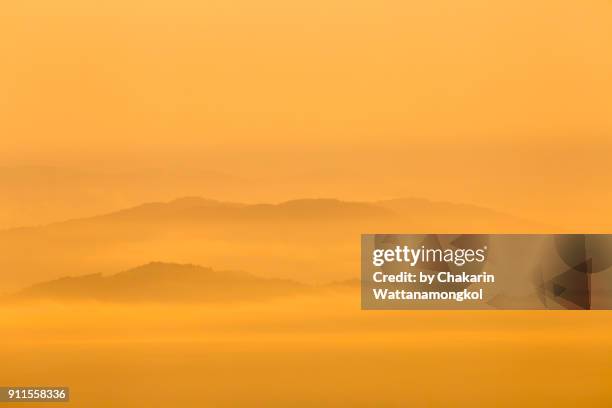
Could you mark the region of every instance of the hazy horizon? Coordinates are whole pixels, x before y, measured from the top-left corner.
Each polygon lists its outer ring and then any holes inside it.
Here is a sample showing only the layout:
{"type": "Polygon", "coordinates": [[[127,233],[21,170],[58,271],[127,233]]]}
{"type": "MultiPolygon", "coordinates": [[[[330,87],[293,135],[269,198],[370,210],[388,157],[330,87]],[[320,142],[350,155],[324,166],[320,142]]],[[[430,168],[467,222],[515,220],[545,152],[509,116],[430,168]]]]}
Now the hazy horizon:
{"type": "MultiPolygon", "coordinates": [[[[516,216],[566,228],[587,228],[577,232],[604,231],[612,229],[612,220],[607,215],[608,190],[595,178],[580,175],[580,168],[569,178],[564,174],[557,185],[546,169],[536,170],[531,175],[516,179],[513,183],[526,183],[522,186],[504,184],[503,179],[487,182],[484,175],[479,179],[465,179],[451,187],[440,187],[460,176],[442,174],[440,170],[410,173],[401,184],[393,181],[403,174],[381,174],[333,169],[298,173],[282,172],[275,176],[253,173],[245,175],[186,166],[165,169],[161,167],[138,167],[131,169],[84,170],[76,167],[23,165],[12,167],[0,167],[0,182],[4,193],[0,200],[0,229],[41,225],[73,219],[100,215],[152,202],[167,202],[184,197],[200,197],[225,202],[238,202],[247,204],[278,203],[292,200],[327,198],[345,201],[371,202],[394,199],[420,199],[478,206],[516,216]],[[502,196],[490,193],[487,186],[491,183],[499,183],[508,187],[502,196]],[[584,190],[594,183],[600,190],[589,195],[584,190]],[[568,185],[579,186],[575,192],[567,190],[568,185]],[[479,188],[480,195],[470,191],[479,188]]],[[[598,162],[603,166],[609,162],[602,157],[598,162]]],[[[598,149],[598,155],[608,154],[605,150],[598,149]]],[[[494,173],[489,176],[499,178],[500,174],[494,173]]],[[[521,175],[527,170],[522,168],[521,175]]]]}
{"type": "MultiPolygon", "coordinates": [[[[418,1],[376,0],[104,0],[20,0],[2,4],[0,29],[0,295],[22,293],[24,302],[0,302],[0,384],[11,386],[69,386],[72,407],[166,407],[487,406],[612,406],[612,317],[609,311],[362,310],[356,284],[306,295],[301,288],[361,278],[361,234],[612,233],[612,165],[612,3],[608,0],[440,0],[418,1]]],[[[572,243],[569,269],[591,256],[572,243]]],[[[591,290],[591,278],[580,272],[580,288],[591,290]]],[[[553,301],[569,286],[552,283],[553,301]]]]}
{"type": "Polygon", "coordinates": [[[606,186],[612,175],[612,106],[609,96],[612,92],[612,6],[609,1],[463,1],[437,0],[423,3],[383,1],[313,1],[288,4],[275,0],[204,4],[190,0],[148,2],[117,0],[94,4],[57,0],[51,10],[43,0],[26,0],[9,4],[0,20],[0,39],[6,58],[0,69],[0,181],[0,225],[14,226],[71,218],[67,208],[80,215],[106,212],[145,202],[194,195],[229,201],[273,202],[310,197],[331,197],[346,200],[375,200],[408,196],[473,204],[555,224],[612,225],[607,209],[612,193],[606,186]],[[43,170],[22,174],[14,166],[53,166],[58,172],[43,170]]]}

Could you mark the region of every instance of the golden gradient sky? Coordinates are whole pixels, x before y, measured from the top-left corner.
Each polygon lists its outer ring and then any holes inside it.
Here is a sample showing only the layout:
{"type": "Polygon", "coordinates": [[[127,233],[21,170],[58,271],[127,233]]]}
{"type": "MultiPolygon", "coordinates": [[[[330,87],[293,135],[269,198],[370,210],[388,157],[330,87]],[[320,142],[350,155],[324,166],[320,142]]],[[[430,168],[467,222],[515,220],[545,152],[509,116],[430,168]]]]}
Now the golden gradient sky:
{"type": "Polygon", "coordinates": [[[267,192],[251,200],[277,200],[318,194],[343,198],[383,198],[413,195],[483,204],[520,213],[536,204],[521,204],[512,197],[534,194],[549,205],[567,199],[567,184],[580,201],[608,202],[612,194],[604,188],[612,173],[609,157],[612,148],[612,4],[608,0],[464,1],[258,1],[134,1],[25,0],[4,5],[0,21],[0,163],[5,166],[46,165],[73,167],[88,170],[188,166],[274,181],[267,192]],[[360,184],[361,179],[383,179],[360,184]]]}
{"type": "MultiPolygon", "coordinates": [[[[533,232],[612,232],[612,1],[602,0],[4,0],[0,13],[0,229],[105,213],[145,202],[193,195],[255,203],[317,196],[364,201],[410,196],[483,205],[535,221],[533,232]]],[[[488,406],[611,406],[612,327],[609,313],[487,312],[361,313],[356,291],[338,297],[284,300],[274,303],[198,306],[147,306],[64,304],[0,305],[0,382],[9,385],[70,385],[72,406],[224,406],[235,405],[296,406],[347,405],[488,406]]],[[[204,218],[191,228],[162,219],[132,224],[107,220],[0,232],[2,241],[0,293],[47,279],[89,273],[114,273],[156,260],[207,265],[217,270],[242,269],[266,277],[288,277],[315,283],[358,276],[359,233],[380,231],[355,217],[341,223],[304,221],[302,230],[283,220],[256,227],[238,220],[215,226],[204,218]]],[[[521,226],[510,216],[488,222],[479,209],[441,205],[447,218],[401,212],[401,218],[434,232],[467,225],[482,232],[515,232],[521,226]]]]}

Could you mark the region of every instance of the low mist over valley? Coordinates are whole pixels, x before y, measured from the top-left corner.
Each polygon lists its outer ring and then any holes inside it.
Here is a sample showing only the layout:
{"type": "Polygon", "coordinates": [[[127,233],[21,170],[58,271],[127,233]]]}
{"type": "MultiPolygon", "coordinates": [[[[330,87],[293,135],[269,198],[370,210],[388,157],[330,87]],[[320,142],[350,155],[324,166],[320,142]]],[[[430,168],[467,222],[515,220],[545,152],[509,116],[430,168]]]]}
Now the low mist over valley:
{"type": "Polygon", "coordinates": [[[36,227],[26,227],[0,231],[0,270],[5,271],[0,290],[6,293],[43,281],[69,276],[100,274],[125,270],[157,260],[174,263],[206,265],[218,270],[246,271],[262,278],[274,278],[321,284],[358,277],[359,267],[360,235],[366,233],[471,233],[548,231],[546,226],[480,207],[415,199],[402,199],[373,202],[351,202],[332,199],[305,199],[272,204],[254,204],[229,203],[193,197],[166,202],[149,203],[100,216],[78,219],[36,227]]]}

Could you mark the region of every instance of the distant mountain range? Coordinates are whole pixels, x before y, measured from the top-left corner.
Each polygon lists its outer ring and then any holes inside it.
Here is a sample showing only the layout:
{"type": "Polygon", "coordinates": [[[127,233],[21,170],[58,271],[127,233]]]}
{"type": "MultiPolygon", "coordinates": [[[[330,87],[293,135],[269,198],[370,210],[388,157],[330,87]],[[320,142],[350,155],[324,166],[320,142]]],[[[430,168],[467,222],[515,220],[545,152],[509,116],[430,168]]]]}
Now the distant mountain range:
{"type": "Polygon", "coordinates": [[[78,219],[48,225],[52,228],[83,225],[94,223],[145,223],[149,225],[166,225],[170,223],[198,225],[202,223],[283,222],[320,222],[325,223],[351,221],[358,224],[375,222],[378,227],[377,231],[389,227],[394,230],[398,227],[409,228],[408,232],[440,232],[480,228],[489,233],[491,228],[502,228],[506,230],[524,230],[525,227],[532,228],[539,224],[500,212],[478,206],[445,202],[436,202],[423,199],[397,199],[372,202],[352,202],[333,199],[303,199],[287,201],[277,204],[246,204],[230,202],[224,202],[196,197],[186,197],[167,202],[153,202],[99,216],[78,219]]]}
{"type": "Polygon", "coordinates": [[[353,219],[387,218],[404,225],[408,222],[419,227],[426,225],[437,229],[449,227],[435,220],[452,218],[455,225],[483,225],[491,223],[517,227],[538,225],[533,222],[522,219],[500,212],[478,206],[445,202],[436,202],[423,199],[397,199],[372,202],[352,202],[333,199],[303,199],[287,201],[277,204],[247,204],[219,201],[197,197],[186,197],[167,202],[153,202],[102,215],[54,223],[42,226],[17,228],[1,231],[0,234],[15,231],[59,228],[94,222],[122,222],[129,221],[136,222],[163,223],[170,221],[206,222],[223,220],[236,221],[254,221],[285,220],[289,221],[316,220],[326,221],[330,219],[342,220],[353,219]]]}
{"type": "Polygon", "coordinates": [[[246,204],[222,202],[195,197],[186,197],[166,203],[149,203],[128,209],[93,218],[110,221],[114,220],[147,221],[173,220],[202,221],[217,221],[223,219],[232,221],[283,220],[292,220],[343,219],[366,217],[381,217],[391,215],[391,211],[383,206],[369,203],[348,202],[332,199],[305,199],[288,201],[278,204],[246,204]]]}
{"type": "Polygon", "coordinates": [[[218,271],[194,265],[154,262],[109,276],[96,274],[74,277],[66,277],[33,285],[5,298],[10,301],[39,300],[71,301],[88,300],[111,302],[234,302],[264,300],[277,297],[308,293],[312,291],[311,287],[289,280],[260,278],[244,272],[218,271]]]}
{"type": "Polygon", "coordinates": [[[145,201],[159,200],[163,197],[172,197],[204,191],[230,198],[233,191],[244,192],[252,182],[235,176],[212,170],[151,168],[132,170],[89,170],[67,167],[45,166],[22,166],[8,167],[0,166],[0,229],[19,226],[48,224],[55,221],[101,213],[113,209],[119,209],[145,201]]]}
{"type": "Polygon", "coordinates": [[[152,259],[163,259],[172,262],[214,265],[225,270],[245,270],[266,278],[277,278],[317,284],[356,278],[359,273],[360,235],[366,233],[437,233],[546,232],[550,228],[482,207],[415,199],[403,199],[372,202],[350,202],[333,199],[302,199],[273,204],[246,204],[216,201],[195,197],[188,197],[166,202],[150,203],[99,216],[83,218],[36,227],[29,227],[0,231],[0,270],[3,275],[0,281],[0,292],[10,292],[34,283],[69,275],[75,276],[127,269],[133,265],[145,264],[152,259]]]}

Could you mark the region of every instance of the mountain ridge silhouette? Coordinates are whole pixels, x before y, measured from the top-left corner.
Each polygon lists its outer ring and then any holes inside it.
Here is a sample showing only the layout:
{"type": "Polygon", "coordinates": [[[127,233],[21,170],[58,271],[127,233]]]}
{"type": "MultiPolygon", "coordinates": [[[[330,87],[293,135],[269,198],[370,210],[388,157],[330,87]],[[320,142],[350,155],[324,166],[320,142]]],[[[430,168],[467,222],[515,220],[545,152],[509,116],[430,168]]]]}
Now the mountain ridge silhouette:
{"type": "Polygon", "coordinates": [[[471,204],[437,201],[415,197],[399,198],[375,201],[351,201],[332,198],[305,198],[282,201],[278,203],[243,203],[228,201],[223,201],[195,196],[185,196],[168,201],[153,201],[115,211],[84,217],[74,218],[38,225],[28,225],[0,230],[0,234],[8,232],[37,229],[91,221],[128,220],[132,217],[137,220],[163,216],[199,217],[203,218],[212,217],[219,219],[225,217],[234,217],[246,219],[254,219],[268,217],[306,219],[340,216],[344,218],[357,217],[379,217],[396,215],[401,216],[409,212],[448,213],[450,209],[454,213],[470,214],[478,217],[499,218],[534,225],[534,221],[526,219],[485,207],[471,204]]]}
{"type": "Polygon", "coordinates": [[[88,300],[110,302],[230,302],[262,300],[285,296],[309,293],[313,288],[295,281],[285,279],[263,278],[242,271],[216,271],[211,268],[190,264],[183,264],[163,262],[150,262],[150,263],[107,276],[100,273],[77,276],[69,276],[38,283],[25,288],[5,298],[10,301],[39,300],[73,301],[88,300]]]}
{"type": "Polygon", "coordinates": [[[249,204],[217,201],[198,197],[185,197],[167,202],[152,202],[110,213],[40,226],[0,231],[0,270],[11,271],[0,283],[0,292],[11,292],[30,284],[67,275],[77,276],[112,270],[124,270],[133,265],[141,265],[155,258],[186,263],[215,265],[224,270],[245,270],[262,277],[291,279],[316,284],[355,278],[359,270],[359,244],[361,234],[374,233],[507,233],[548,232],[550,228],[496,211],[469,205],[438,202],[420,199],[401,199],[372,202],[344,201],[336,199],[301,199],[272,204],[249,204]]]}

